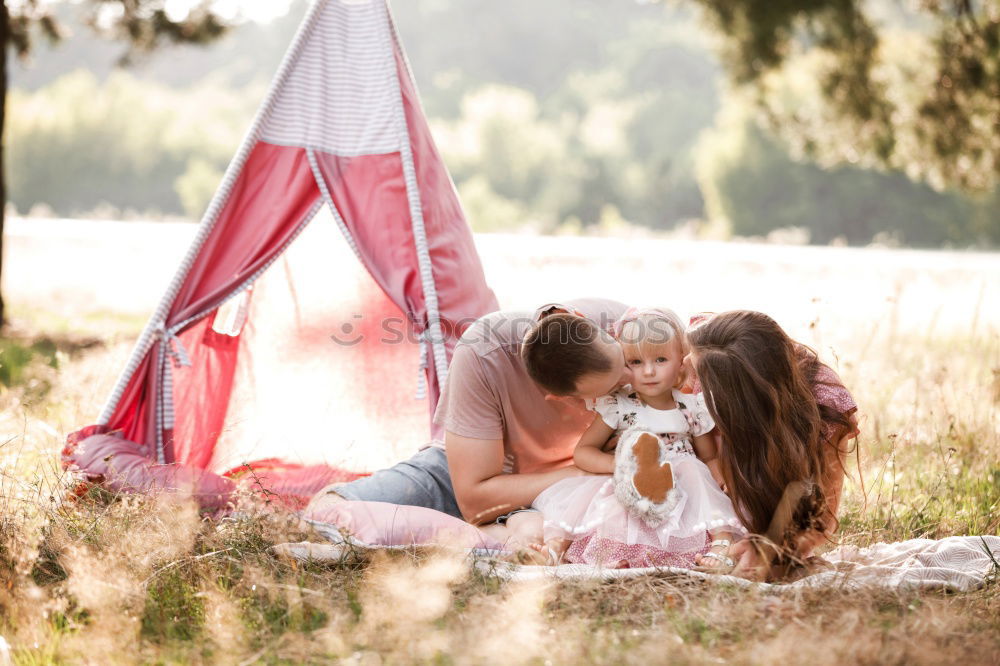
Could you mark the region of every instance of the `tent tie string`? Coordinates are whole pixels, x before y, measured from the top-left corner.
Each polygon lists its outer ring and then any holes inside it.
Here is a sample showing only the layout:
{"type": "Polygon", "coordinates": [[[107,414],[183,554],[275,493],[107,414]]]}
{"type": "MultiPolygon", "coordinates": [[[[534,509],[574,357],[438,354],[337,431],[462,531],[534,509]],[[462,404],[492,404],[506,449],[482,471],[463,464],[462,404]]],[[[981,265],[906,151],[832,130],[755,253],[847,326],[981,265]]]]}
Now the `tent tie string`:
{"type": "Polygon", "coordinates": [[[418,369],[418,380],[415,399],[420,400],[426,399],[428,386],[427,385],[426,371],[428,367],[427,337],[427,331],[426,329],[420,333],[420,357],[418,369]]]}
{"type": "Polygon", "coordinates": [[[190,358],[185,347],[177,335],[172,331],[166,329],[165,324],[161,323],[157,328],[157,334],[164,343],[166,351],[173,361],[175,366],[184,366],[188,367],[192,366],[190,358]]]}

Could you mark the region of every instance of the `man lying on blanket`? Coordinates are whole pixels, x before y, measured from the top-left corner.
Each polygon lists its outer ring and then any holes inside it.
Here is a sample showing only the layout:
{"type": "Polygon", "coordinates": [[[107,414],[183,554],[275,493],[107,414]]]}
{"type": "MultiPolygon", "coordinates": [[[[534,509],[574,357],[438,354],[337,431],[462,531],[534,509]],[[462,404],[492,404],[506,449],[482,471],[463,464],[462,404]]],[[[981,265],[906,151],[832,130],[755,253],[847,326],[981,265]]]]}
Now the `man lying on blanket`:
{"type": "Polygon", "coordinates": [[[594,417],[585,409],[583,398],[595,398],[608,393],[629,380],[620,346],[610,338],[587,344],[585,353],[600,355],[594,364],[612,369],[581,375],[571,398],[558,398],[548,394],[529,377],[520,355],[521,341],[533,324],[548,314],[563,312],[588,318],[606,330],[626,312],[626,305],[615,301],[589,298],[548,304],[532,312],[496,312],[482,317],[467,330],[456,347],[434,421],[446,431],[444,443],[435,442],[406,461],[357,481],[325,488],[310,502],[309,511],[316,512],[342,499],[372,501],[431,508],[464,519],[475,525],[503,524],[509,516],[530,505],[539,493],[561,479],[585,473],[572,465],[574,447],[594,417]]]}

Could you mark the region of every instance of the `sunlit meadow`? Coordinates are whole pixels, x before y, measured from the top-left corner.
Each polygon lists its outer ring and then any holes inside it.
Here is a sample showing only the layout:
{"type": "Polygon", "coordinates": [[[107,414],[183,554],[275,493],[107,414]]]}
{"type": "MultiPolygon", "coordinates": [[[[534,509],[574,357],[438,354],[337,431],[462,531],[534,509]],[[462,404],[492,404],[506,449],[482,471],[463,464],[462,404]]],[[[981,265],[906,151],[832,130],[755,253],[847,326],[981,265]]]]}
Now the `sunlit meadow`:
{"type": "MultiPolygon", "coordinates": [[[[301,565],[269,554],[271,544],[309,538],[291,515],[246,500],[235,518],[204,517],[191,505],[165,498],[92,496],[71,503],[65,499],[71,480],[60,471],[57,456],[67,432],[93,421],[192,228],[154,224],[146,243],[97,225],[89,227],[88,270],[68,260],[84,240],[27,231],[15,222],[10,228],[4,274],[14,327],[0,343],[0,663],[37,664],[60,663],[532,663],[997,663],[1000,657],[1000,566],[983,589],[965,594],[823,590],[775,594],[657,576],[622,581],[514,584],[480,576],[458,555],[434,551],[352,556],[334,564],[301,565]],[[107,262],[121,259],[146,268],[125,284],[107,262]]],[[[488,277],[506,307],[580,294],[617,296],[634,302],[671,305],[683,313],[744,307],[766,310],[837,369],[861,406],[862,437],[847,487],[839,540],[847,544],[1000,532],[1000,311],[1000,256],[982,254],[710,243],[655,239],[482,236],[477,238],[488,277]]]]}

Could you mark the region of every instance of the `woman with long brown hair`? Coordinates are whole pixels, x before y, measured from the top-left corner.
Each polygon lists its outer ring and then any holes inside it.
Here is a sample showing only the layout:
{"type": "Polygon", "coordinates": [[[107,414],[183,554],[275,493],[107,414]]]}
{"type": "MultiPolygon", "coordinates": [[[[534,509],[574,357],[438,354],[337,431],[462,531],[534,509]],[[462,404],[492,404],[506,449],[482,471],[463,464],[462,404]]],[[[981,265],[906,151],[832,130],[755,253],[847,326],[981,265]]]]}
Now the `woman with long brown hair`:
{"type": "Polygon", "coordinates": [[[688,361],[703,390],[706,404],[720,432],[719,466],[738,515],[755,537],[735,545],[731,554],[739,561],[733,573],[761,579],[773,575],[779,566],[799,562],[810,556],[816,546],[829,539],[838,527],[837,515],[850,440],[858,435],[855,402],[834,371],[819,361],[814,351],[792,340],[773,319],[760,312],[734,311],[713,315],[688,331],[690,350],[688,361]]]}

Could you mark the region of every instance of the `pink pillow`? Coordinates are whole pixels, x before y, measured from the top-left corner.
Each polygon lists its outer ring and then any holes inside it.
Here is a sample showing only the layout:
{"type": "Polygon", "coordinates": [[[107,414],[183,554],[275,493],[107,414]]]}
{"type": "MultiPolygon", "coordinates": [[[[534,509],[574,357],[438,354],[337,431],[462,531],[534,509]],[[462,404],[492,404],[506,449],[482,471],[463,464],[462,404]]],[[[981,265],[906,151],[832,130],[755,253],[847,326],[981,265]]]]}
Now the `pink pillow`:
{"type": "Polygon", "coordinates": [[[461,548],[503,549],[502,545],[469,523],[441,512],[428,508],[369,501],[342,501],[307,510],[303,515],[307,519],[336,526],[358,541],[367,545],[382,546],[444,545],[461,548]]]}
{"type": "Polygon", "coordinates": [[[77,468],[84,473],[89,481],[100,483],[111,491],[144,493],[163,492],[191,496],[203,508],[220,508],[227,503],[235,487],[233,482],[213,473],[184,464],[158,464],[148,457],[144,449],[138,444],[114,435],[98,434],[87,437],[64,452],[64,461],[68,466],[77,468]]]}

